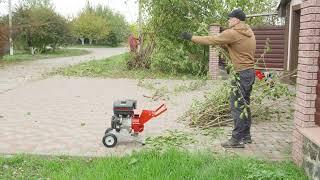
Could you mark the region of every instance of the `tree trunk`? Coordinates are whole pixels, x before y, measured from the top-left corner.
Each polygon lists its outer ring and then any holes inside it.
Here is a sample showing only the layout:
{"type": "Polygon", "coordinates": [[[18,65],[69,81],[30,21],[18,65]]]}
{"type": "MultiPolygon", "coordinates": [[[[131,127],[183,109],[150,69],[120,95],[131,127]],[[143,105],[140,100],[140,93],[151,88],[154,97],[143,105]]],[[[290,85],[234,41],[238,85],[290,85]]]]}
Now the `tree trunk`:
{"type": "Polygon", "coordinates": [[[91,45],[92,45],[93,40],[91,39],[89,39],[90,46],[91,45]]]}
{"type": "Polygon", "coordinates": [[[83,46],[84,44],[84,42],[85,38],[80,38],[80,39],[82,43],[83,46]]]}
{"type": "Polygon", "coordinates": [[[35,52],[36,48],[32,47],[30,47],[31,53],[33,55],[35,55],[35,52]]]}
{"type": "Polygon", "coordinates": [[[56,46],[58,45],[55,44],[51,46],[53,47],[52,48],[53,52],[57,51],[56,50],[56,46]]]}

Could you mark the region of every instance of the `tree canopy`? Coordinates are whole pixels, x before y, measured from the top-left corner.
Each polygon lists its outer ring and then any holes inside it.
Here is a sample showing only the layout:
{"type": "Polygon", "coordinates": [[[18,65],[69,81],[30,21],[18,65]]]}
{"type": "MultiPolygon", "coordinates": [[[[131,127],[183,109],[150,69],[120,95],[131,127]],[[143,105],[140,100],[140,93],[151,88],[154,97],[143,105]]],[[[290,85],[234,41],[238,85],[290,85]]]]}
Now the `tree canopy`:
{"type": "Polygon", "coordinates": [[[110,8],[106,6],[98,5],[96,7],[92,7],[88,2],[86,6],[80,14],[73,22],[73,33],[75,37],[82,38],[94,39],[101,44],[105,44],[113,46],[117,46],[121,42],[127,37],[129,32],[129,28],[128,24],[125,20],[124,16],[118,13],[113,12],[110,8]]]}
{"type": "Polygon", "coordinates": [[[53,48],[57,45],[65,43],[67,41],[69,34],[69,28],[66,19],[60,15],[55,12],[49,0],[23,0],[19,5],[14,12],[13,17],[14,15],[13,21],[16,31],[15,36],[15,40],[20,42],[30,48],[37,48],[41,52],[46,52],[46,46],[51,45],[53,48]]]}

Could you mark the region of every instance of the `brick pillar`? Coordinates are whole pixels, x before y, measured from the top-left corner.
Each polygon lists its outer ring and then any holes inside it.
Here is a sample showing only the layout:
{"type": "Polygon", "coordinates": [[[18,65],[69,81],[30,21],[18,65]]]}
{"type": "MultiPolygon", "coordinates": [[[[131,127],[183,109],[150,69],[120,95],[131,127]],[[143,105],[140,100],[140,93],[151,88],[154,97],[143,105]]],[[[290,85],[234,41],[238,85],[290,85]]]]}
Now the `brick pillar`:
{"type": "MultiPolygon", "coordinates": [[[[219,55],[214,47],[210,46],[209,61],[209,74],[210,76],[213,80],[217,80],[218,79],[219,71],[219,55]]],[[[211,24],[209,30],[210,35],[214,35],[220,33],[220,25],[216,24],[211,24]]]]}
{"type": "Polygon", "coordinates": [[[318,83],[318,77],[317,73],[319,69],[318,65],[320,37],[320,0],[305,0],[301,5],[300,29],[299,40],[299,51],[297,81],[297,85],[295,105],[295,116],[294,114],[295,129],[293,135],[293,158],[296,163],[301,165],[303,158],[302,152],[303,136],[299,131],[300,128],[307,128],[315,126],[316,102],[317,97],[316,92],[317,91],[316,87],[318,83]]]}

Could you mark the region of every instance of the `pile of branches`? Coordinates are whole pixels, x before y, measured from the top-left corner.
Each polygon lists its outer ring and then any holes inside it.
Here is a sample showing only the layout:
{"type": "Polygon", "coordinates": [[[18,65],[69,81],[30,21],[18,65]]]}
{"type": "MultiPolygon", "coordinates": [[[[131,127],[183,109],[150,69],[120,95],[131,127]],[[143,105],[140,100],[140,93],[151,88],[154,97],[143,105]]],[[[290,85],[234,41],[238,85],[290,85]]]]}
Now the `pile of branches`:
{"type": "Polygon", "coordinates": [[[232,122],[231,114],[229,106],[229,97],[230,89],[226,85],[224,81],[215,87],[210,93],[206,94],[204,100],[196,100],[192,105],[189,111],[185,114],[185,118],[190,119],[190,126],[195,127],[199,127],[205,129],[212,127],[223,126],[227,125],[232,122]]]}
{"type": "MultiPolygon", "coordinates": [[[[288,86],[279,82],[273,82],[272,85],[269,82],[257,80],[253,88],[254,89],[251,96],[251,103],[249,106],[251,110],[252,114],[252,118],[254,122],[269,121],[273,121],[277,120],[280,121],[286,119],[293,119],[293,113],[292,104],[294,97],[294,92],[291,91],[288,86]]],[[[228,81],[223,81],[215,86],[215,87],[212,91],[205,95],[205,99],[195,101],[185,115],[184,119],[189,120],[189,125],[192,127],[198,127],[203,129],[207,129],[213,127],[218,127],[232,125],[233,121],[231,116],[230,105],[229,99],[230,99],[231,88],[228,81]]]]}

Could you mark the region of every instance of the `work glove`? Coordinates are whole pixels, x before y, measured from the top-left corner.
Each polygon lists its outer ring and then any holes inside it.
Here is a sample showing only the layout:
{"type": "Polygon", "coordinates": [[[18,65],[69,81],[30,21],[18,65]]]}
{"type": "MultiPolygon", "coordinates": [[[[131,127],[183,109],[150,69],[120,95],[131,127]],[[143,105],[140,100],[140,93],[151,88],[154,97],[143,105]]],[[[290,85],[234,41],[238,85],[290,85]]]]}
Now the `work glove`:
{"type": "Polygon", "coordinates": [[[181,33],[181,37],[180,35],[181,39],[187,40],[191,40],[192,36],[193,36],[192,33],[186,32],[181,33]]]}

